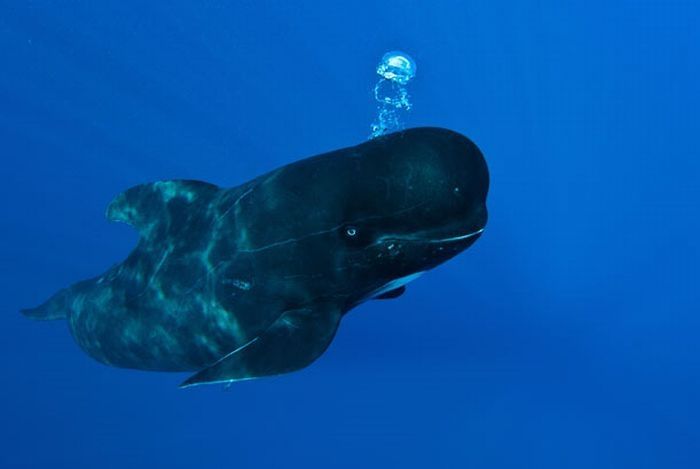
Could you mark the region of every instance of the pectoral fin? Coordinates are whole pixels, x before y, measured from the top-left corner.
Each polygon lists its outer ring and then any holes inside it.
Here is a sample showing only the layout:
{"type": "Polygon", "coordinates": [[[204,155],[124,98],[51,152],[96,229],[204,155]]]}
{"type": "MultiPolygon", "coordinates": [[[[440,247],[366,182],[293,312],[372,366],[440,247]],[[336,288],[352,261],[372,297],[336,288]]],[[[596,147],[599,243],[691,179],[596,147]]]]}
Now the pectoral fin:
{"type": "Polygon", "coordinates": [[[263,333],[219,360],[210,366],[201,370],[182,383],[181,387],[222,382],[230,382],[286,373],[301,369],[310,364],[325,351],[335,335],[341,315],[337,309],[315,310],[304,308],[285,312],[263,333]]]}

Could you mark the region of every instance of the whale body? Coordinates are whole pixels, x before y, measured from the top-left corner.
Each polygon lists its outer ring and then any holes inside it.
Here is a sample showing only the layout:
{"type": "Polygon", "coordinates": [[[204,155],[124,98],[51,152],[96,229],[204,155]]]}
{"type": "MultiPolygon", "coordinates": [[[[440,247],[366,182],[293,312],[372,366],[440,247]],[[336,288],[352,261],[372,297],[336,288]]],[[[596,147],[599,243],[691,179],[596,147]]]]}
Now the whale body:
{"type": "Polygon", "coordinates": [[[344,314],[366,300],[396,298],[402,294],[408,282],[470,247],[482,233],[487,221],[486,199],[490,180],[485,160],[476,145],[459,133],[439,128],[414,128],[373,139],[362,144],[294,162],[230,189],[195,180],[170,180],[138,185],[118,195],[106,209],[107,219],[131,224],[139,233],[139,242],[127,258],[101,275],[63,289],[37,308],[22,311],[34,319],[66,319],[77,344],[89,355],[108,365],[147,370],[196,372],[182,386],[249,379],[295,371],[308,365],[326,351],[344,314]]]}

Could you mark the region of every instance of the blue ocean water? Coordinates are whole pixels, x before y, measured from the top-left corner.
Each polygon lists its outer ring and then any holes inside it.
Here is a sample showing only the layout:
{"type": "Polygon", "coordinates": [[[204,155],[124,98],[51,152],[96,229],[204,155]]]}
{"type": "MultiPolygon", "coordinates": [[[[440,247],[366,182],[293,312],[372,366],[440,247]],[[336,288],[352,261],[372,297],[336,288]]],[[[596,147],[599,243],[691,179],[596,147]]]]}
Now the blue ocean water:
{"type": "Polygon", "coordinates": [[[153,2],[36,1],[0,3],[0,159],[2,166],[0,345],[0,468],[264,468],[269,467],[340,468],[373,467],[700,468],[699,161],[699,5],[693,1],[538,2],[446,1],[320,2],[247,1],[153,2]],[[108,368],[79,351],[63,322],[34,323],[17,313],[21,307],[34,306],[63,286],[99,273],[126,256],[137,239],[130,227],[106,222],[103,209],[115,194],[137,183],[170,178],[196,178],[231,187],[293,160],[365,141],[377,111],[372,94],[376,63],[387,50],[410,52],[419,69],[409,88],[413,106],[405,125],[444,126],[468,134],[483,150],[492,172],[489,228],[471,249],[413,283],[401,299],[363,304],[347,316],[328,352],[305,371],[223,387],[176,388],[185,375],[108,368]]]}

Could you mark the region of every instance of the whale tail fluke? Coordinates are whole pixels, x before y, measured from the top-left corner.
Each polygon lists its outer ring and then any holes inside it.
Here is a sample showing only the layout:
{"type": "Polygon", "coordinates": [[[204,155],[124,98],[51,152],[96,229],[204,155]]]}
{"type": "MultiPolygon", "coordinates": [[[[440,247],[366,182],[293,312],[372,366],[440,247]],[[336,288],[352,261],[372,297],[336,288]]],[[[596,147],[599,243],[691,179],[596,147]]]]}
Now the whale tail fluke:
{"type": "Polygon", "coordinates": [[[49,320],[66,319],[69,309],[68,301],[70,288],[66,288],[56,293],[52,297],[42,304],[33,308],[21,309],[20,312],[27,317],[37,320],[49,320]]]}

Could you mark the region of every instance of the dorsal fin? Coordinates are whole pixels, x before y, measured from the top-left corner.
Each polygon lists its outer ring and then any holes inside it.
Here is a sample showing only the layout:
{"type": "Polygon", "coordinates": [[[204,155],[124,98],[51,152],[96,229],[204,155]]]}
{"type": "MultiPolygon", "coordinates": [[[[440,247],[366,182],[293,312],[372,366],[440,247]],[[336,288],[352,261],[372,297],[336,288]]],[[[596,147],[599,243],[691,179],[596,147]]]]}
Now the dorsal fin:
{"type": "Polygon", "coordinates": [[[109,220],[130,224],[139,231],[142,235],[150,231],[152,227],[162,224],[164,220],[170,221],[172,213],[176,208],[180,210],[189,206],[199,206],[210,202],[219,189],[217,185],[195,180],[169,180],[137,185],[123,192],[114,198],[107,208],[106,215],[109,220]]]}

